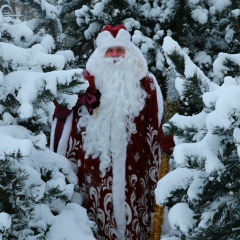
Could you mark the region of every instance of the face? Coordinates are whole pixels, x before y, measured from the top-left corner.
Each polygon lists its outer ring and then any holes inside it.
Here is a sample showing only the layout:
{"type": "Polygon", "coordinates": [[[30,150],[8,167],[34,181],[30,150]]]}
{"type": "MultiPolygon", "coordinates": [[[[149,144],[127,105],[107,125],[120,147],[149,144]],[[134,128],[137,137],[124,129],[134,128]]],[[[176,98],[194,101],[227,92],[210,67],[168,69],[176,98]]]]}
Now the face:
{"type": "Polygon", "coordinates": [[[124,57],[125,55],[125,49],[122,47],[111,47],[107,49],[105,55],[106,58],[113,57],[117,57],[115,58],[120,57],[124,57]]]}

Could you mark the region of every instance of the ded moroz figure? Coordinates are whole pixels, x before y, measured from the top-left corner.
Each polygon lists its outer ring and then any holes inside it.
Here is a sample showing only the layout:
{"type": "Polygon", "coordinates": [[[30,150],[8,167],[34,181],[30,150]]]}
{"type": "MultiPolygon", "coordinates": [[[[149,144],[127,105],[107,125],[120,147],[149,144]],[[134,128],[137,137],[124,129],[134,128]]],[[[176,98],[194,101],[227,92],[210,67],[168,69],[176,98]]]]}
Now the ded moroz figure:
{"type": "Polygon", "coordinates": [[[154,191],[158,180],[160,155],[161,150],[171,155],[174,144],[172,137],[164,137],[161,126],[163,117],[163,99],[161,91],[153,74],[149,73],[147,63],[139,48],[131,42],[131,36],[124,25],[113,26],[107,25],[99,34],[96,40],[96,49],[86,63],[86,69],[82,72],[90,84],[84,95],[80,95],[76,106],[71,110],[66,109],[55,101],[56,108],[53,121],[51,146],[54,151],[64,155],[70,160],[78,164],[78,171],[79,185],[83,200],[82,204],[87,210],[89,218],[97,224],[98,228],[96,238],[100,240],[147,240],[150,234],[154,211],[155,199],[154,191]]]}

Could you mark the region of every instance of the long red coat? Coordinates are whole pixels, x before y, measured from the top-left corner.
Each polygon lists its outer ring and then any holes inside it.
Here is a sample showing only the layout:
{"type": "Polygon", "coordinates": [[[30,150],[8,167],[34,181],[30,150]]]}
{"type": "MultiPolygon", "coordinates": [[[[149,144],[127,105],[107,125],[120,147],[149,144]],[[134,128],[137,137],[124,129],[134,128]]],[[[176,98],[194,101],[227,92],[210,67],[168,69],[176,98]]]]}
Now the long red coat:
{"type": "MultiPolygon", "coordinates": [[[[165,144],[163,140],[164,136],[161,129],[161,123],[163,108],[162,96],[155,79],[148,76],[141,80],[141,85],[147,94],[146,102],[144,107],[135,121],[137,133],[132,135],[127,147],[126,152],[122,154],[126,157],[126,165],[122,166],[125,170],[126,182],[125,191],[126,225],[125,240],[147,240],[151,230],[152,219],[154,211],[155,199],[154,191],[157,183],[159,174],[160,152],[160,142],[163,142],[162,147],[169,155],[172,151],[173,143],[172,138],[168,139],[165,144]]],[[[87,209],[89,218],[97,224],[98,230],[95,237],[100,240],[116,240],[120,239],[117,228],[113,207],[113,198],[112,194],[113,182],[113,178],[112,169],[109,170],[104,177],[100,177],[99,164],[99,159],[85,158],[85,153],[82,147],[83,142],[81,133],[77,128],[77,123],[79,119],[77,105],[72,112],[72,124],[66,156],[69,159],[78,161],[78,168],[79,186],[81,190],[83,198],[83,206],[87,209]]],[[[60,121],[56,127],[55,136],[60,131],[63,125],[60,121]]],[[[58,140],[55,143],[55,152],[57,146],[58,140]]],[[[94,84],[90,81],[90,85],[94,84]]],[[[55,114],[56,118],[59,115],[55,114]]]]}

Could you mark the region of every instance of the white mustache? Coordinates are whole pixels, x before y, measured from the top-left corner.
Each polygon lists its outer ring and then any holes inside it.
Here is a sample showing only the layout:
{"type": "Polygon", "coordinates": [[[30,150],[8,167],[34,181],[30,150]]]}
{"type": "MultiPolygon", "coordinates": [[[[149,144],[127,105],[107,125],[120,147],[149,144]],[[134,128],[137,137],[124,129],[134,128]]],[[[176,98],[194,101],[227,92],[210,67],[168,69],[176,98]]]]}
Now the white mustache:
{"type": "Polygon", "coordinates": [[[119,64],[123,62],[124,57],[107,57],[109,58],[105,58],[105,62],[111,64],[119,64]]]}

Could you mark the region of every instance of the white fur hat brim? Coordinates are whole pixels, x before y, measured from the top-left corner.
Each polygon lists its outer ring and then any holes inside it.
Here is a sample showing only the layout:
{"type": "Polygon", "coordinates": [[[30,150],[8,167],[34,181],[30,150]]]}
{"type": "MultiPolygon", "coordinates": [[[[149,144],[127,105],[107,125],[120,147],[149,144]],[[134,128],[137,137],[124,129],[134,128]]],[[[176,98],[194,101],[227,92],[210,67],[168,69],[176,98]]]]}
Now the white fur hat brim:
{"type": "Polygon", "coordinates": [[[99,34],[96,40],[96,45],[99,49],[103,50],[107,49],[111,47],[122,47],[126,49],[130,49],[129,48],[132,43],[131,40],[131,36],[128,31],[124,30],[125,29],[120,29],[116,37],[112,37],[114,36],[108,31],[104,31],[100,33],[99,34]]]}

